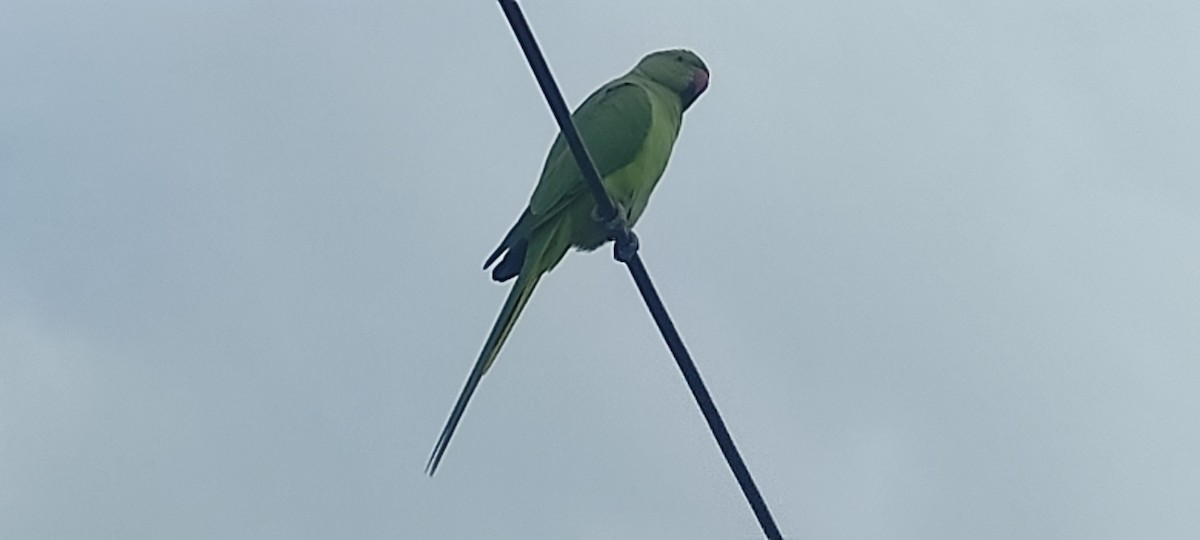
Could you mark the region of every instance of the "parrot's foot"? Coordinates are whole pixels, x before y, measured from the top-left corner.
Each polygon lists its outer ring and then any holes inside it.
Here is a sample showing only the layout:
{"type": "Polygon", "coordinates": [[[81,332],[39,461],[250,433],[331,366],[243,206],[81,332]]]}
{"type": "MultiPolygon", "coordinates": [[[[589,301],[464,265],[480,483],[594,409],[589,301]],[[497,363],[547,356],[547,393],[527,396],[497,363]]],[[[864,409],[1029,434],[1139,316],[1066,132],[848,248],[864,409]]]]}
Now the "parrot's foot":
{"type": "Polygon", "coordinates": [[[614,243],[614,257],[618,262],[627,263],[636,255],[640,245],[640,242],[636,234],[632,231],[626,231],[627,236],[622,240],[619,236],[614,243]]]}
{"type": "Polygon", "coordinates": [[[619,202],[613,201],[616,213],[612,218],[607,219],[597,214],[597,208],[593,208],[591,216],[594,220],[600,224],[608,234],[608,239],[617,239],[623,232],[628,230],[628,212],[624,206],[619,202]]]}
{"type": "Polygon", "coordinates": [[[635,256],[640,244],[638,238],[629,227],[628,210],[620,202],[614,201],[616,215],[609,219],[605,219],[597,214],[594,208],[591,217],[602,225],[607,234],[608,239],[614,240],[614,258],[620,262],[626,263],[635,256]]]}

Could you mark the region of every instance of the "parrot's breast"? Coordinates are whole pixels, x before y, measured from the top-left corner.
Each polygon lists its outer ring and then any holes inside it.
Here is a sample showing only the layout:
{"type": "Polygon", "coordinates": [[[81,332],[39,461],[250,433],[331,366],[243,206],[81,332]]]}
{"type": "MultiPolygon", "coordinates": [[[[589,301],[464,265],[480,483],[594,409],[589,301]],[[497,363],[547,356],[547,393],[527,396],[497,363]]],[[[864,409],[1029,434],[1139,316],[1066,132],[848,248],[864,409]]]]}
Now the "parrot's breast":
{"type": "MultiPolygon", "coordinates": [[[[603,178],[603,184],[609,195],[626,209],[629,225],[633,226],[644,212],[652,192],[665,170],[681,124],[682,106],[678,96],[655,84],[639,84],[647,93],[651,107],[651,119],[650,126],[634,159],[624,166],[611,172],[603,178]]],[[[571,244],[585,250],[594,250],[608,240],[606,230],[590,216],[595,207],[589,196],[576,201],[581,206],[575,215],[588,216],[586,224],[577,222],[572,233],[571,244]]]]}
{"type": "Polygon", "coordinates": [[[630,226],[636,223],[645,209],[651,194],[666,168],[679,130],[681,117],[681,106],[677,97],[669,94],[663,96],[655,89],[648,89],[652,110],[651,126],[635,159],[626,166],[611,173],[604,180],[606,189],[612,197],[625,206],[629,213],[630,226]]]}

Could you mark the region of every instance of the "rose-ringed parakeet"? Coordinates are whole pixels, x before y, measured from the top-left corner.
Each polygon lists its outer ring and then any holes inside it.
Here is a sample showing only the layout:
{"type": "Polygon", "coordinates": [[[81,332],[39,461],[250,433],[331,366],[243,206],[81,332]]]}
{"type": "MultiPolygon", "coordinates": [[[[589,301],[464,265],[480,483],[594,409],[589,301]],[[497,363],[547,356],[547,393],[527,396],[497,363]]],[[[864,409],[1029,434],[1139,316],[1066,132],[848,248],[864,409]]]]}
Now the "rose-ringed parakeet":
{"type": "MultiPolygon", "coordinates": [[[[681,124],[682,115],[708,86],[709,69],[695,53],[687,50],[663,50],[646,55],[630,72],[608,83],[591,94],[571,116],[603,180],[604,187],[627,225],[632,226],[644,211],[651,193],[664,171],[681,124]]],[[[499,259],[491,275],[499,283],[517,277],[427,463],[427,473],[434,474],[471,397],[484,374],[492,364],[541,276],[557,265],[570,247],[592,251],[612,238],[609,226],[597,220],[593,196],[584,184],[581,171],[560,132],[551,148],[528,206],[484,264],[485,270],[499,259]]]]}

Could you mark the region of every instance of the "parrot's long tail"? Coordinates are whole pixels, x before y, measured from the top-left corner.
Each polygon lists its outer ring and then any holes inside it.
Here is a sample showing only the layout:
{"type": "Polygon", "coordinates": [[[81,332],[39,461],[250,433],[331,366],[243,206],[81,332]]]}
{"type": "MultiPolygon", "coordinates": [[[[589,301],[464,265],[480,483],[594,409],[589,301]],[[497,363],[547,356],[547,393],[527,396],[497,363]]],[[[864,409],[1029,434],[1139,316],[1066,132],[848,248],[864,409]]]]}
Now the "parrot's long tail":
{"type": "Polygon", "coordinates": [[[522,271],[510,292],[471,372],[446,423],[436,444],[425,471],[432,476],[435,472],[470,399],[478,386],[482,377],[491,366],[541,277],[541,271],[522,271]]]}

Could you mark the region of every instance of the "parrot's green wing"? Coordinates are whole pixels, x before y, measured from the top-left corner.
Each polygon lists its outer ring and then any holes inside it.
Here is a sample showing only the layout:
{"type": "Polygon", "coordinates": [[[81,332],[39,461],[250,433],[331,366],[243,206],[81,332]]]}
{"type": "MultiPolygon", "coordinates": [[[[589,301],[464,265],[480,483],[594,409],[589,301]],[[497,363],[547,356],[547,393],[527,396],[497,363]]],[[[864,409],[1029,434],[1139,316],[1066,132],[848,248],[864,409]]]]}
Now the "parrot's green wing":
{"type": "MultiPolygon", "coordinates": [[[[589,96],[572,116],[574,122],[600,175],[604,177],[634,161],[640,152],[652,123],[652,105],[646,90],[629,79],[618,79],[589,96]]],[[[529,203],[529,211],[539,223],[553,215],[577,194],[584,191],[583,177],[574,157],[561,134],[552,145],[540,179],[529,203]]]]}
{"type": "MultiPolygon", "coordinates": [[[[646,89],[628,76],[605,85],[588,97],[571,116],[602,178],[628,165],[638,157],[652,126],[652,103],[646,89]]],[[[534,229],[554,218],[577,196],[592,196],[586,192],[581,172],[571,151],[560,133],[551,147],[538,182],[527,209],[484,263],[485,269],[510,250],[493,274],[494,280],[504,281],[514,276],[523,266],[524,242],[534,229]]]]}

